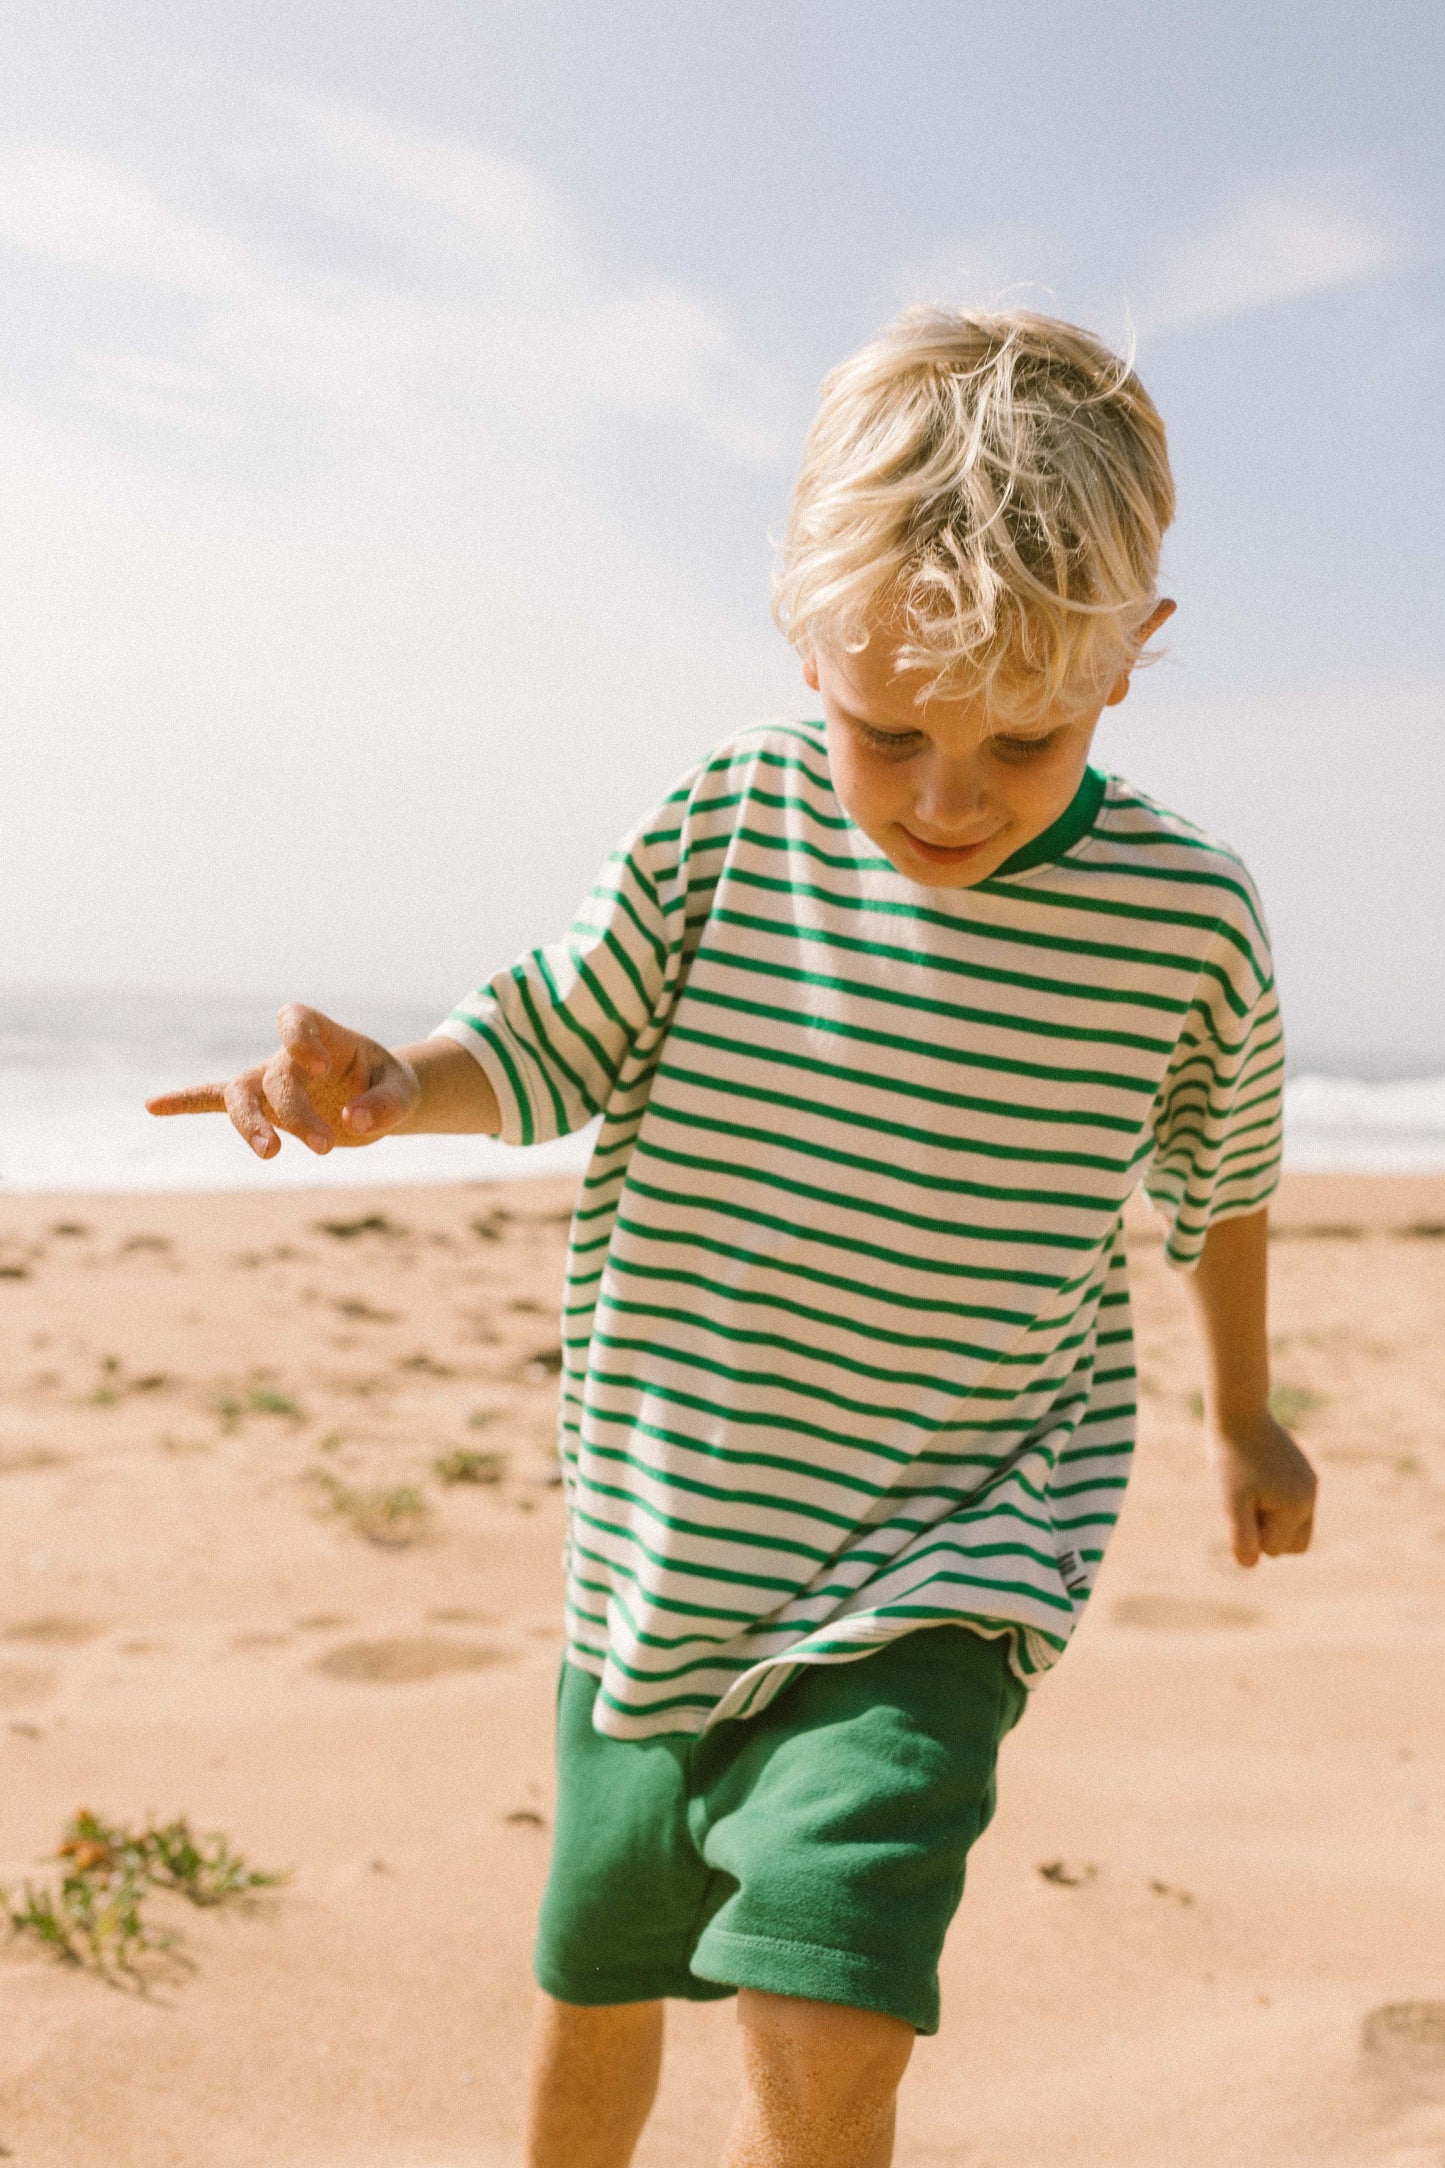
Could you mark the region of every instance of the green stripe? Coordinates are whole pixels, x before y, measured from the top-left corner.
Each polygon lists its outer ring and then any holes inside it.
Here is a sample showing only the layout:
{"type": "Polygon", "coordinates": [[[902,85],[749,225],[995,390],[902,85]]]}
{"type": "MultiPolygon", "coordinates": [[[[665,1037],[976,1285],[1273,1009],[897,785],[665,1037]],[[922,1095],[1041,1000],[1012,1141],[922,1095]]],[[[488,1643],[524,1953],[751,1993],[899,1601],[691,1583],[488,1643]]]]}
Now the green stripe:
{"type": "MultiPolygon", "coordinates": [[[[1006,1188],[949,1175],[932,1175],[901,1160],[887,1161],[829,1146],[772,1128],[728,1121],[712,1114],[693,1114],[654,1095],[650,1105],[651,1118],[717,1138],[730,1138],[876,1177],[883,1183],[901,1183],[952,1197],[965,1197],[992,1203],[1018,1203],[1041,1209],[1118,1214],[1119,1198],[1048,1190],[1006,1188]]],[[[746,1095],[764,1109],[775,1102],[770,1092],[746,1095]]],[[[1033,1241],[1039,1237],[1019,1231],[1016,1239],[1033,1241]]]]}
{"type": "MultiPolygon", "coordinates": [[[[1027,1327],[1030,1314],[993,1305],[968,1304],[934,1297],[924,1298],[821,1269],[782,1264],[768,1254],[681,1229],[654,1227],[627,1217],[619,1210],[617,1225],[621,1231],[641,1241],[678,1245],[710,1255],[736,1260],[758,1270],[770,1269],[813,1286],[832,1288],[854,1299],[863,1299],[914,1312],[934,1312],[941,1315],[1027,1327]]],[[[670,1193],[654,1190],[628,1177],[631,1194],[665,1200],[670,1193]]],[[[786,1228],[786,1222],[772,1221],[771,1226],[786,1228]]]]}
{"type": "MultiPolygon", "coordinates": [[[[753,1043],[679,1023],[672,1025],[668,1040],[708,1048],[752,1062],[779,1065],[823,1078],[833,1085],[846,1085],[898,1095],[957,1111],[1022,1122],[1101,1127],[1137,1136],[1141,1122],[1114,1118],[1075,1108],[1035,1108],[1019,1103],[983,1098],[810,1056],[773,1044],[753,1043]]],[[[971,1137],[960,1140],[960,1147],[1004,1158],[1093,1167],[1109,1172],[1124,1172],[1133,1162],[1095,1154],[1047,1151],[1033,1145],[1010,1148],[971,1137]]],[[[830,1117],[872,1128],[891,1127],[873,1115],[854,1113],[840,1104],[790,1098],[771,1089],[766,1096],[777,1103],[809,1110],[825,1105],[830,1117]]],[[[690,1083],[699,1080],[699,1072],[684,1069],[665,1056],[658,1072],[690,1083]]],[[[763,1096],[741,1082],[734,1083],[715,1074],[706,1079],[709,1088],[763,1096]]],[[[897,1134],[935,1136],[900,1124],[897,1134]]],[[[941,1141],[952,1144],[946,1132],[941,1141]]]]}
{"type": "MultiPolygon", "coordinates": [[[[835,1191],[785,1176],[774,1170],[672,1150],[643,1135],[634,1148],[637,1156],[700,1173],[714,1174],[834,1207],[841,1205],[858,1214],[947,1239],[1087,1252],[1097,1247],[1097,1237],[1058,1231],[995,1228],[972,1222],[959,1223],[878,1203],[857,1195],[842,1197],[835,1191]]],[[[858,1250],[867,1246],[845,1240],[835,1232],[826,1237],[837,1245],[858,1250]]],[[[958,1271],[969,1269],[951,1261],[946,1269],[958,1271]]],[[[804,1237],[805,1229],[795,1225],[793,1233],[804,1237]]],[[[913,1259],[916,1268],[925,1261],[913,1259]]]]}
{"type": "MultiPolygon", "coordinates": [[[[981,915],[966,922],[969,936],[1061,955],[1087,956],[1106,961],[1213,977],[1230,1000],[1237,1001],[1223,968],[1190,952],[1141,948],[1128,944],[1060,935],[993,922],[981,915]]],[[[1067,895],[1011,888],[1008,901],[1031,903],[1047,909],[1076,909],[1118,918],[1132,924],[1157,924],[1227,936],[1259,980],[1263,977],[1249,947],[1214,915],[1141,909],[1086,897],[1072,887],[1067,895]]],[[[878,897],[829,891],[809,882],[774,879],[735,865],[730,875],[739,885],[789,897],[804,896],[843,912],[909,919],[960,931],[959,915],[878,897]]]]}
{"type": "Polygon", "coordinates": [[[581,1081],[558,1056],[551,1046],[543,1023],[532,996],[531,988],[523,975],[518,980],[519,991],[536,1040],[536,1046],[523,1044],[540,1075],[552,1105],[556,1134],[566,1134],[572,1127],[565,1104],[553,1080],[552,1071],[539,1049],[568,1077],[589,1115],[598,1111],[596,1103],[581,1081]]]}
{"type": "MultiPolygon", "coordinates": [[[[887,1345],[941,1353],[953,1359],[1035,1368],[1047,1360],[1047,1351],[1016,1351],[990,1348],[984,1344],[907,1332],[896,1326],[883,1327],[786,1297],[773,1291],[728,1284],[671,1264],[666,1268],[648,1266],[615,1254],[609,1262],[614,1275],[657,1281],[670,1287],[695,1287],[711,1299],[693,1311],[630,1301],[614,1293],[598,1299],[619,1312],[651,1315],[744,1340],[774,1341],[780,1346],[816,1356],[819,1350],[783,1336],[758,1333],[722,1324],[720,1312],[725,1304],[755,1305],[887,1345]]],[[[872,1367],[835,1354],[831,1359],[865,1371],[872,1367]]],[[[589,1316],[596,1305],[590,1302],[584,1307],[589,1316]]]]}
{"type": "MultiPolygon", "coordinates": [[[[688,1002],[709,1004],[736,1015],[748,1015],[793,1028],[921,1057],[931,1063],[944,1062],[1002,1074],[1038,1079],[1054,1086],[1092,1086],[1152,1098],[1157,1087],[1153,1078],[1133,1078],[1119,1073],[1032,1063],[990,1055],[970,1046],[953,1046],[870,1027],[846,1025],[831,1017],[809,1014],[801,1028],[797,1010],[741,998],[690,983],[687,994],[688,1002]]],[[[1099,1126],[1134,1134],[1137,1123],[1101,1112],[1088,1118],[1099,1126]]]]}
{"type": "Polygon", "coordinates": [[[719,921],[786,940],[802,940],[850,955],[860,955],[950,977],[958,977],[1067,1000],[1152,1009],[1172,1019],[1185,1012],[1184,995],[1156,992],[1141,986],[1118,986],[985,964],[971,954],[921,948],[915,944],[854,936],[797,922],[764,918],[748,912],[718,912],[719,921]]]}
{"type": "MultiPolygon", "coordinates": [[[[858,1400],[812,1379],[735,1367],[677,1345],[607,1333],[597,1324],[591,1335],[591,1345],[620,1353],[655,1355],[665,1362],[726,1379],[729,1383],[755,1390],[769,1388],[793,1394],[856,1414],[919,1429],[931,1435],[940,1430],[964,1427],[965,1419],[958,1410],[972,1401],[999,1401],[1021,1405],[1031,1394],[1057,1382],[1047,1378],[1035,1381],[1022,1390],[986,1387],[957,1380],[921,1376],[911,1380],[917,1390],[944,1397],[950,1402],[951,1418],[929,1416],[905,1404],[889,1405],[858,1400]]],[[[828,1358],[793,1345],[807,1360],[825,1362],[828,1358]]],[[[612,1383],[625,1382],[594,1368],[592,1375],[612,1383]]],[[[891,1374],[874,1370],[871,1374],[887,1383],[891,1374]]],[[[853,1364],[846,1367],[868,1374],[864,1366],[853,1364]]],[[[625,1380],[640,1390],[634,1379],[625,1380]]]]}
{"type": "MultiPolygon", "coordinates": [[[[882,1003],[956,1023],[979,1025],[989,1029],[1054,1039],[1064,1043],[1117,1047],[1168,1058],[1173,1041],[1135,1032],[1106,1029],[1098,1025],[1067,1025],[1021,1012],[980,1008],[911,992],[878,980],[853,979],[785,963],[760,955],[705,942],[698,951],[698,959],[714,965],[771,977],[867,1003],[882,1003]]],[[[719,908],[713,915],[713,922],[771,934],[787,942],[823,943],[831,950],[846,945],[813,928],[786,927],[719,908]]],[[[870,944],[853,944],[854,952],[869,953],[870,944]]],[[[1184,1008],[1183,1002],[1172,1005],[1177,1013],[1184,1008]]]]}

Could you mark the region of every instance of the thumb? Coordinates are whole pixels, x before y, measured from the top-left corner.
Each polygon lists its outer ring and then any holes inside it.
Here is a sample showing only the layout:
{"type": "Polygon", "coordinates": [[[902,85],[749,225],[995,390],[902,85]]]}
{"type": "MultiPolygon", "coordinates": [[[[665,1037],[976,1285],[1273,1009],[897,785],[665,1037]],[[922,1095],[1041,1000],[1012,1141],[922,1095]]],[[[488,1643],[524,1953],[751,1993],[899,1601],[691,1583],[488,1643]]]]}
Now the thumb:
{"type": "Polygon", "coordinates": [[[415,1103],[416,1092],[407,1090],[408,1080],[404,1073],[398,1073],[393,1069],[374,1085],[348,1102],[341,1115],[341,1125],[347,1132],[370,1140],[385,1134],[392,1129],[410,1113],[415,1103]]]}

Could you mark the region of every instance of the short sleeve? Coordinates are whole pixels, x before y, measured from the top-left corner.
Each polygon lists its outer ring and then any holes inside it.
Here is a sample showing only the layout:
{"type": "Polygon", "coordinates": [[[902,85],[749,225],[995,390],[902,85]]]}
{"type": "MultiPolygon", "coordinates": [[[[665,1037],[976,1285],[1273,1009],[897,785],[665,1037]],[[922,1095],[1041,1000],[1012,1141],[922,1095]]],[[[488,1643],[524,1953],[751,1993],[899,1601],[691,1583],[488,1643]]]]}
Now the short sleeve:
{"type": "Polygon", "coordinates": [[[1261,1209],[1279,1183],[1282,1143],[1283,1037],[1267,933],[1253,891],[1243,884],[1238,909],[1221,919],[1203,959],[1195,994],[1153,1110],[1154,1151],[1144,1177],[1145,1192],[1166,1223],[1166,1258],[1184,1269],[1196,1264],[1211,1224],[1261,1209]]]}
{"type": "Polygon", "coordinates": [[[464,1046],[488,1074],[502,1111],[502,1141],[522,1145],[547,1141],[585,1126],[630,1079],[647,1073],[681,962],[686,893],[678,878],[685,792],[679,792],[611,856],[564,940],[533,950],[460,1003],[434,1033],[464,1046]]]}

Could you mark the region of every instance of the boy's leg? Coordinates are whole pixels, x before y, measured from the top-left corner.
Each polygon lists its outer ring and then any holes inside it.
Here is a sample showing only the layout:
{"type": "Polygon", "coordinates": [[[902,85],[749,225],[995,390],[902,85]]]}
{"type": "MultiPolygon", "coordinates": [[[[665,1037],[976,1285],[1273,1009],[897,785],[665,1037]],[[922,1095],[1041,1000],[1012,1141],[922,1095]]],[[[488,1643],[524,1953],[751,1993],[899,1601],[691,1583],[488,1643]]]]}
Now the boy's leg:
{"type": "Polygon", "coordinates": [[[841,2005],[780,1996],[744,1988],[739,1992],[738,2015],[744,2038],[745,2097],[724,2155],[724,2168],[887,2168],[892,2159],[896,2092],[911,2053],[916,2030],[899,2019],[841,2005]]]}
{"type": "MultiPolygon", "coordinates": [[[[881,2014],[744,1989],[739,1994],[739,2021],[743,2034],[744,2099],[725,2152],[723,2168],[888,2168],[892,2155],[896,2090],[911,2054],[915,2028],[881,2014]]],[[[659,2002],[587,2007],[565,2004],[543,1995],[534,2036],[526,2168],[627,2168],[655,2097],[661,2060],[664,2008],[659,2002]]]]}
{"type": "Polygon", "coordinates": [[[542,1993],[535,2023],[528,2112],[527,2168],[627,2168],[658,2088],[663,2036],[663,2005],[658,2001],[586,2007],[561,2002],[542,1993]]]}
{"type": "Polygon", "coordinates": [[[689,1959],[712,1876],[689,1835],[686,1773],[692,1735],[672,1734],[633,1743],[598,1733],[591,1720],[599,1681],[568,1662],[559,1681],[557,1748],[558,1796],[552,1862],[538,1926],[534,1968],[542,1992],[535,2028],[529,2103],[528,2168],[626,2168],[650,2109],[659,2074],[665,1997],[711,2000],[731,1996],[731,1987],[693,1978],[689,1959]]]}

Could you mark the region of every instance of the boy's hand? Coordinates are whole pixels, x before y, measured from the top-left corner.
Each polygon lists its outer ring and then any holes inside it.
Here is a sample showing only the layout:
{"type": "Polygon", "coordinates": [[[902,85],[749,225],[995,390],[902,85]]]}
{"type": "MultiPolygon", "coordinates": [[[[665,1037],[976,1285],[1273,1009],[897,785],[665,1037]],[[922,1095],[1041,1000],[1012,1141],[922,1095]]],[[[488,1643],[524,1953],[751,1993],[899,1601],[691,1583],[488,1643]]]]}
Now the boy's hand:
{"type": "Polygon", "coordinates": [[[281,1046],[267,1063],[250,1068],[229,1083],[200,1086],[151,1098],[145,1105],[156,1116],[223,1111],[261,1159],[269,1159],[279,1148],[279,1130],[296,1136],[318,1155],[337,1147],[372,1144],[404,1122],[418,1105],[422,1090],[413,1066],[386,1048],[304,1005],[290,1004],[280,1010],[277,1021],[281,1046]]]}
{"type": "Polygon", "coordinates": [[[1265,1411],[1250,1425],[1213,1430],[1210,1453],[1220,1482],[1234,1557],[1242,1567],[1253,1567],[1262,1555],[1275,1556],[1306,1551],[1311,1539],[1317,1480],[1313,1468],[1287,1431],[1265,1411]]]}

